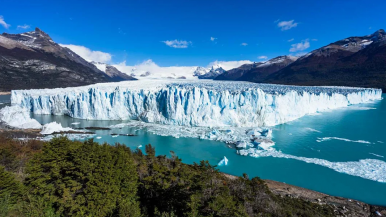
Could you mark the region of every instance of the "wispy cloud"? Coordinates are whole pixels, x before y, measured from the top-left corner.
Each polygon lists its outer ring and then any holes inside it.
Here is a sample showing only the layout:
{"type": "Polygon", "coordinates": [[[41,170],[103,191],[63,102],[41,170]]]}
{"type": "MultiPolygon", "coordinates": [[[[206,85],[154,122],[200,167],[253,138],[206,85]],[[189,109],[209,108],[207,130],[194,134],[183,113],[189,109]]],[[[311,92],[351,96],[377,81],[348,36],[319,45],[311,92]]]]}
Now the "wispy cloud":
{"type": "Polygon", "coordinates": [[[28,29],[31,27],[29,25],[25,24],[23,25],[19,25],[18,24],[17,29],[21,30],[19,29],[25,29],[23,30],[28,29]]]}
{"type": "Polygon", "coordinates": [[[259,56],[258,59],[268,59],[268,57],[266,56],[259,56]]]}
{"type": "Polygon", "coordinates": [[[193,43],[189,41],[179,40],[168,40],[166,41],[161,41],[164,43],[168,46],[170,47],[177,48],[188,48],[189,45],[193,43]]]}
{"type": "Polygon", "coordinates": [[[294,41],[294,38],[292,38],[287,41],[290,42],[294,41]]]}
{"type": "Polygon", "coordinates": [[[249,44],[245,43],[242,43],[239,45],[243,46],[247,46],[249,44]]]}
{"type": "Polygon", "coordinates": [[[318,39],[310,39],[313,41],[318,41],[318,39]]]}
{"type": "Polygon", "coordinates": [[[1,25],[6,29],[8,29],[11,25],[6,23],[4,20],[3,16],[0,16],[0,25],[1,25]]]}
{"type": "Polygon", "coordinates": [[[106,63],[111,61],[112,57],[112,55],[111,54],[100,51],[93,51],[90,49],[86,47],[77,45],[67,44],[69,45],[64,44],[60,44],[60,46],[68,48],[80,56],[84,59],[90,62],[92,61],[106,63]]]}
{"type": "Polygon", "coordinates": [[[289,21],[283,21],[279,22],[277,26],[281,28],[282,31],[288,30],[297,26],[299,24],[293,21],[295,20],[291,20],[289,21]]]}
{"type": "Polygon", "coordinates": [[[307,40],[303,40],[302,42],[294,44],[292,44],[290,50],[288,51],[292,52],[296,52],[305,50],[310,47],[309,39],[305,39],[307,40]]]}
{"type": "Polygon", "coordinates": [[[210,37],[210,40],[213,41],[217,40],[218,39],[214,37],[210,37]]]}

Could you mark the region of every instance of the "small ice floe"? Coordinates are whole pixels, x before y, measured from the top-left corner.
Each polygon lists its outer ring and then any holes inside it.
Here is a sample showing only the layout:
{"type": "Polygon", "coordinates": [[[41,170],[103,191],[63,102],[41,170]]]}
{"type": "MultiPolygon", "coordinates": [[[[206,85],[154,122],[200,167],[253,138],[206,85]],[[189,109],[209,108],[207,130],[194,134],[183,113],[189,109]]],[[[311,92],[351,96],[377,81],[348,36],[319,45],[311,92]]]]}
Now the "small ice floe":
{"type": "Polygon", "coordinates": [[[79,122],[73,122],[75,123],[71,123],[71,125],[79,125],[81,123],[79,122]]]}
{"type": "Polygon", "coordinates": [[[99,136],[97,137],[96,138],[96,139],[100,139],[103,138],[99,136]]]}
{"type": "Polygon", "coordinates": [[[119,136],[120,135],[114,135],[111,137],[115,138],[119,136]]]}
{"type": "Polygon", "coordinates": [[[372,144],[371,142],[363,140],[352,140],[344,138],[334,137],[324,137],[322,138],[317,138],[316,142],[317,141],[318,142],[322,142],[332,140],[338,140],[348,142],[361,143],[368,144],[372,144]]]}
{"type": "Polygon", "coordinates": [[[137,148],[141,148],[142,146],[143,145],[139,145],[138,147],[137,145],[137,148]]]}
{"type": "Polygon", "coordinates": [[[385,142],[381,141],[377,141],[378,143],[382,143],[383,144],[385,142]]]}
{"type": "Polygon", "coordinates": [[[368,153],[377,157],[384,158],[384,156],[373,153],[368,153]]]}
{"type": "Polygon", "coordinates": [[[228,164],[228,160],[225,155],[224,157],[218,164],[218,166],[225,166],[228,164]]]}
{"type": "Polygon", "coordinates": [[[321,131],[311,128],[304,128],[307,130],[312,132],[323,133],[321,131]]]}
{"type": "Polygon", "coordinates": [[[251,129],[246,132],[247,135],[251,137],[258,137],[262,136],[264,137],[271,138],[272,136],[272,129],[266,128],[253,128],[255,129],[251,129]]]}
{"type": "Polygon", "coordinates": [[[274,149],[271,147],[275,145],[276,144],[272,141],[265,141],[267,142],[262,142],[257,146],[261,149],[266,150],[270,150],[274,149]]]}
{"type": "Polygon", "coordinates": [[[246,149],[247,147],[247,143],[245,142],[237,142],[236,144],[236,148],[241,149],[246,149]]]}

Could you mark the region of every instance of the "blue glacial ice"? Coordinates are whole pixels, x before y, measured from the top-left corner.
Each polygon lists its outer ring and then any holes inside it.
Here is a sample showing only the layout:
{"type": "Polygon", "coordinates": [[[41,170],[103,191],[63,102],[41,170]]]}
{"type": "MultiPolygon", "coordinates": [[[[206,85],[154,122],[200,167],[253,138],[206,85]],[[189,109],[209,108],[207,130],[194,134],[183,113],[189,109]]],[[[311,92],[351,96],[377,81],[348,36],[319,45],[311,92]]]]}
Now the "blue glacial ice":
{"type": "Polygon", "coordinates": [[[228,127],[243,127],[272,126],[294,120],[306,115],[328,110],[371,101],[381,99],[382,90],[374,89],[339,87],[305,87],[251,83],[247,82],[207,81],[140,80],[115,83],[98,84],[81,87],[54,89],[32,90],[12,90],[11,102],[36,114],[43,114],[66,115],[76,118],[95,120],[138,120],[149,123],[185,126],[228,127]]]}
{"type": "Polygon", "coordinates": [[[129,122],[116,125],[110,128],[132,127],[145,130],[163,136],[186,137],[215,140],[234,144],[238,154],[253,157],[274,157],[292,159],[327,167],[339,172],[380,182],[386,182],[386,162],[374,159],[366,159],[350,162],[332,162],[322,159],[294,156],[277,151],[274,147],[275,143],[271,140],[272,132],[268,127],[294,120],[306,115],[311,115],[328,110],[346,107],[355,104],[365,103],[381,99],[382,91],[378,89],[339,87],[305,87],[220,81],[142,80],[125,82],[100,84],[81,87],[71,88],[36,90],[18,90],[12,91],[11,102],[36,114],[68,115],[75,118],[97,120],[134,120],[129,122]]]}

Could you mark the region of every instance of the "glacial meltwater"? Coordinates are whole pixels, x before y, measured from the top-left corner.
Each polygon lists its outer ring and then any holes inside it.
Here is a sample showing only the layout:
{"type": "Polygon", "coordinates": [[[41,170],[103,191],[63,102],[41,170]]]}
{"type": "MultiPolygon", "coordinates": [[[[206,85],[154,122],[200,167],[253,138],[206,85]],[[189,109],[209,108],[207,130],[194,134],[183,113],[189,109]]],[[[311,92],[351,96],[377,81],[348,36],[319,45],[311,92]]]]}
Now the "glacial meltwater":
{"type": "MultiPolygon", "coordinates": [[[[380,180],[366,178],[365,172],[372,172],[371,168],[367,169],[366,160],[357,166],[361,160],[370,159],[376,159],[384,166],[386,159],[386,113],[386,99],[329,111],[303,117],[294,121],[273,127],[273,136],[272,140],[277,143],[272,147],[291,158],[275,157],[254,157],[238,155],[235,149],[222,142],[189,138],[176,138],[168,136],[159,136],[142,129],[140,130],[129,126],[107,130],[95,130],[96,134],[93,138],[100,143],[106,142],[112,144],[117,142],[125,144],[133,149],[140,147],[143,151],[146,144],[151,144],[156,147],[157,154],[164,155],[170,155],[170,151],[174,151],[185,163],[199,162],[201,160],[208,160],[211,164],[216,165],[225,157],[229,160],[227,165],[217,167],[223,172],[235,175],[246,173],[251,177],[258,176],[264,179],[271,179],[333,195],[359,200],[368,203],[378,205],[386,205],[386,183],[380,179],[386,180],[386,174],[375,174],[380,180]],[[136,136],[112,136],[113,133],[118,134],[132,134],[136,136]],[[312,162],[302,160],[296,157],[303,157],[307,159],[312,159],[312,162]],[[320,164],[313,161],[326,160],[320,164]],[[338,165],[333,164],[339,161],[338,165]],[[359,167],[365,170],[358,170],[359,167]]],[[[60,122],[65,127],[79,128],[90,127],[107,127],[129,121],[94,121],[76,119],[64,116],[38,115],[30,114],[42,124],[54,121],[60,122]]],[[[382,98],[386,98],[385,93],[382,98]]]]}

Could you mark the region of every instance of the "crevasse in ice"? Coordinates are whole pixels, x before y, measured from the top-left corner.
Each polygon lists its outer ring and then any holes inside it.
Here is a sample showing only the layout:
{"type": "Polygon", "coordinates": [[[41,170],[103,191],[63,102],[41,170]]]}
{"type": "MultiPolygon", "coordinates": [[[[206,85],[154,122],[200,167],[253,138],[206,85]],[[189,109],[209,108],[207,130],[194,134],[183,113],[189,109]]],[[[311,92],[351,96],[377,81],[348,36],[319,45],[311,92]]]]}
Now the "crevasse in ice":
{"type": "Polygon", "coordinates": [[[98,84],[80,87],[36,90],[12,90],[11,102],[29,110],[36,114],[43,114],[66,115],[76,118],[98,120],[125,120],[132,119],[152,123],[186,126],[202,126],[217,127],[226,126],[239,127],[272,126],[294,120],[308,114],[316,113],[322,111],[362,103],[381,98],[382,91],[378,89],[352,88],[342,87],[305,87],[251,83],[247,82],[222,81],[162,80],[143,80],[114,83],[98,84]]]}

